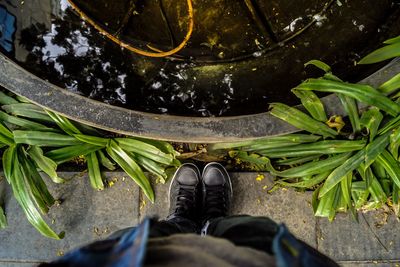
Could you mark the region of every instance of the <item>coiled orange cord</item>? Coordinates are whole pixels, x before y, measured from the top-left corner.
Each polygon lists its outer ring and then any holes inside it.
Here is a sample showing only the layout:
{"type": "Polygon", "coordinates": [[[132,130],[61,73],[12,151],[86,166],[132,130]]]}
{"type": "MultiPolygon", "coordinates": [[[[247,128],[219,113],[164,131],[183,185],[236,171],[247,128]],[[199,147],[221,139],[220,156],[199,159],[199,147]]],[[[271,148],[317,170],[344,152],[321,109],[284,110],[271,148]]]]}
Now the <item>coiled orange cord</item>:
{"type": "Polygon", "coordinates": [[[170,56],[178,52],[183,49],[190,39],[193,32],[194,24],[194,20],[192,0],[187,0],[188,10],[188,16],[189,20],[187,33],[184,39],[178,46],[171,50],[165,52],[158,49],[152,47],[148,44],[148,48],[157,52],[151,52],[140,49],[132,46],[120,40],[116,37],[111,34],[104,29],[82,11],[72,0],[67,0],[71,6],[80,16],[97,30],[108,38],[115,43],[124,48],[130,51],[144,56],[161,58],[170,56]]]}

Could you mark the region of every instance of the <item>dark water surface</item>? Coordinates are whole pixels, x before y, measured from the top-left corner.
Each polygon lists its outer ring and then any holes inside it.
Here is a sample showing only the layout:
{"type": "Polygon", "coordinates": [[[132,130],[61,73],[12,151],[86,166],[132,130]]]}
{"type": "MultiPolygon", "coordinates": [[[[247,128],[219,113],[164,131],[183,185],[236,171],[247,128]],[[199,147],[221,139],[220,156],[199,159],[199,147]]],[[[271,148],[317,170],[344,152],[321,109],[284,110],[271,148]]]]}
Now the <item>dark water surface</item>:
{"type": "MultiPolygon", "coordinates": [[[[194,0],[195,15],[195,27],[193,35],[187,47],[169,59],[157,59],[140,56],[124,49],[112,42],[79,17],[66,0],[0,0],[0,51],[34,74],[70,91],[110,104],[147,112],[202,116],[225,116],[257,113],[266,111],[269,102],[298,103],[289,90],[305,78],[319,73],[311,68],[304,69],[303,64],[312,59],[321,59],[332,65],[335,72],[350,81],[356,81],[375,71],[380,66],[355,67],[354,63],[369,52],[379,47],[383,40],[400,34],[400,1],[386,0],[337,0],[333,1],[311,0],[274,0],[194,0]],[[316,22],[299,34],[314,18],[316,22]]],[[[187,24],[186,0],[75,0],[76,4],[108,32],[135,46],[145,48],[146,43],[163,50],[168,50],[179,44],[186,34],[187,24]]]]}

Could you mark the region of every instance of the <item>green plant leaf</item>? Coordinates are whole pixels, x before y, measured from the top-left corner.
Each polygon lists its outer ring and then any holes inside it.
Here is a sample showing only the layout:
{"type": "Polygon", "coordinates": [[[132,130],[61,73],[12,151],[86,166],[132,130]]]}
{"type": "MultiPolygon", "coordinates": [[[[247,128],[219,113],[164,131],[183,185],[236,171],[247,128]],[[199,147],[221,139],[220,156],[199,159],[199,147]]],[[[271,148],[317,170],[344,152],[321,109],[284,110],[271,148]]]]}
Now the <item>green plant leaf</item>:
{"type": "Polygon", "coordinates": [[[18,130],[13,132],[14,136],[14,139],[17,144],[25,144],[41,146],[60,147],[67,146],[71,146],[83,144],[82,142],[71,136],[57,133],[50,132],[30,131],[22,131],[18,130]]]}
{"type": "Polygon", "coordinates": [[[272,158],[295,157],[316,155],[327,154],[331,154],[344,153],[348,152],[357,151],[364,148],[366,143],[365,140],[357,140],[353,141],[341,140],[326,140],[313,143],[306,144],[302,144],[286,147],[275,148],[262,150],[256,152],[262,155],[272,158]]]}
{"type": "MultiPolygon", "coordinates": [[[[319,202],[317,208],[315,212],[315,216],[322,217],[331,217],[332,213],[334,214],[335,212],[335,199],[337,192],[340,188],[339,185],[335,185],[331,190],[327,192],[324,196],[319,199],[319,202]]],[[[320,191],[318,195],[321,195],[320,191]]]]}
{"type": "Polygon", "coordinates": [[[59,177],[56,171],[57,167],[57,163],[55,162],[51,159],[43,155],[43,152],[41,148],[37,146],[31,146],[27,151],[29,155],[36,164],[38,168],[48,175],[52,180],[53,182],[58,183],[63,183],[66,181],[65,180],[59,177]]]}
{"type": "Polygon", "coordinates": [[[7,145],[11,145],[14,144],[14,137],[11,131],[7,128],[1,123],[0,124],[0,142],[7,145]]]}
{"type": "Polygon", "coordinates": [[[385,41],[384,40],[384,44],[389,44],[400,43],[400,36],[399,36],[392,38],[385,41]]]}
{"type": "Polygon", "coordinates": [[[3,92],[0,91],[0,103],[1,105],[18,104],[19,102],[12,97],[11,97],[7,95],[3,92]]]}
{"type": "Polygon", "coordinates": [[[133,155],[133,157],[137,162],[137,163],[145,169],[153,174],[158,177],[160,177],[166,180],[167,179],[167,175],[165,171],[165,168],[161,166],[157,163],[149,159],[142,156],[135,154],[137,155],[133,155]]]}
{"type": "Polygon", "coordinates": [[[1,206],[1,202],[0,205],[0,229],[3,229],[7,227],[8,225],[7,220],[3,207],[1,206]]]}
{"type": "Polygon", "coordinates": [[[276,164],[280,165],[284,165],[291,166],[301,164],[319,159],[322,155],[323,154],[319,154],[317,155],[313,155],[306,157],[297,157],[285,159],[280,159],[275,161],[276,164]]]}
{"type": "Polygon", "coordinates": [[[326,122],[327,118],[324,107],[321,101],[316,94],[311,91],[307,91],[301,90],[292,89],[292,92],[301,100],[302,104],[310,114],[313,118],[319,121],[326,122]]]}
{"type": "Polygon", "coordinates": [[[10,183],[11,183],[10,177],[11,177],[13,170],[14,166],[14,162],[16,150],[16,145],[14,144],[15,145],[10,145],[4,152],[2,156],[2,165],[4,173],[5,176],[9,184],[10,183]]]}
{"type": "Polygon", "coordinates": [[[164,153],[173,155],[175,157],[180,155],[180,153],[174,149],[174,148],[170,143],[163,141],[152,140],[141,138],[136,137],[135,139],[146,143],[155,147],[159,149],[164,153]]]}
{"type": "Polygon", "coordinates": [[[393,116],[397,116],[400,111],[400,106],[378,91],[369,85],[356,84],[320,79],[309,79],[298,86],[297,85],[297,89],[302,90],[310,90],[324,92],[329,93],[333,93],[342,94],[355,99],[359,101],[370,105],[375,106],[393,116]]]}
{"type": "Polygon", "coordinates": [[[4,110],[8,113],[17,116],[25,117],[26,118],[38,120],[49,123],[52,123],[53,121],[44,110],[40,107],[36,105],[28,103],[17,103],[15,104],[3,105],[2,108],[4,110]]]}
{"type": "Polygon", "coordinates": [[[351,153],[341,153],[343,154],[336,155],[328,158],[324,160],[321,160],[304,164],[300,166],[294,167],[286,170],[280,171],[273,170],[271,173],[276,176],[288,178],[309,176],[318,174],[325,173],[332,170],[345,162],[351,155],[351,153]]]}
{"type": "Polygon", "coordinates": [[[320,191],[320,197],[324,196],[327,193],[343,179],[348,174],[360,166],[364,162],[366,162],[365,166],[367,167],[375,161],[385,148],[385,143],[387,146],[389,135],[387,134],[377,138],[363,149],[359,151],[353,156],[345,161],[342,165],[338,167],[329,175],[320,191]]]}
{"type": "Polygon", "coordinates": [[[99,150],[103,148],[103,147],[96,146],[89,144],[80,144],[82,145],[69,146],[58,149],[52,150],[46,153],[45,156],[52,159],[54,161],[58,164],[60,164],[74,159],[80,156],[84,156],[93,152],[99,151],[99,150]]]}
{"type": "Polygon", "coordinates": [[[273,168],[271,168],[270,160],[257,154],[250,154],[250,156],[247,152],[243,151],[231,151],[228,153],[231,158],[235,158],[248,163],[255,167],[258,171],[273,171],[273,168]]]}
{"type": "Polygon", "coordinates": [[[103,166],[109,170],[112,171],[116,169],[115,166],[115,164],[101,151],[103,150],[97,150],[97,152],[98,158],[102,166],[103,166]]]}
{"type": "Polygon", "coordinates": [[[285,121],[290,124],[299,129],[307,131],[311,133],[321,135],[325,137],[335,137],[337,134],[337,132],[330,128],[325,124],[312,118],[304,113],[295,108],[279,103],[275,103],[270,105],[271,109],[270,114],[280,119],[285,121]]]}
{"type": "Polygon", "coordinates": [[[305,68],[306,67],[310,65],[312,65],[328,73],[331,72],[331,67],[327,64],[319,60],[311,60],[304,64],[305,68]]]}
{"type": "Polygon", "coordinates": [[[276,136],[246,141],[238,142],[220,143],[212,144],[208,145],[207,150],[212,151],[224,149],[230,149],[234,148],[243,147],[248,151],[264,149],[278,147],[296,145],[294,144],[308,143],[317,141],[322,138],[316,135],[304,134],[286,134],[288,135],[276,136]]]}
{"type": "Polygon", "coordinates": [[[25,179],[22,173],[20,163],[15,155],[12,174],[10,178],[12,190],[15,197],[17,201],[20,205],[26,216],[29,222],[43,235],[47,237],[59,240],[64,237],[64,233],[56,234],[47,224],[43,219],[40,214],[37,210],[30,196],[29,189],[29,185],[25,181],[25,179]]]}
{"type": "Polygon", "coordinates": [[[82,134],[81,133],[77,127],[68,119],[54,112],[47,110],[46,111],[46,112],[59,127],[66,133],[70,135],[78,134],[82,134]]]}
{"type": "Polygon", "coordinates": [[[36,203],[43,213],[47,213],[49,209],[55,202],[53,197],[48,190],[46,185],[43,180],[33,163],[26,157],[24,149],[21,147],[19,151],[17,150],[19,161],[21,165],[21,170],[24,177],[25,181],[29,187],[29,192],[32,198],[36,203]]]}
{"type": "Polygon", "coordinates": [[[86,135],[80,134],[74,134],[73,136],[77,139],[84,143],[86,143],[98,146],[105,147],[107,146],[110,139],[106,138],[99,137],[86,135]]]}
{"type": "Polygon", "coordinates": [[[341,189],[343,196],[345,202],[347,206],[352,214],[354,219],[357,220],[357,214],[354,206],[353,205],[351,194],[351,188],[353,176],[352,173],[348,173],[345,178],[341,181],[340,186],[341,184],[341,189]]]}
{"type": "Polygon", "coordinates": [[[104,185],[100,169],[99,164],[96,153],[94,151],[86,156],[85,157],[87,162],[88,170],[89,177],[92,188],[96,189],[97,190],[104,190],[104,185]]]}
{"type": "Polygon", "coordinates": [[[289,186],[287,187],[306,188],[312,188],[317,185],[321,183],[327,178],[330,173],[330,171],[328,171],[316,175],[311,178],[311,179],[303,181],[297,182],[289,182],[282,180],[277,180],[276,183],[282,185],[289,186]]]}
{"type": "Polygon", "coordinates": [[[337,94],[337,95],[341,102],[348,116],[352,126],[354,134],[355,133],[360,132],[361,128],[360,120],[358,110],[357,104],[356,100],[345,95],[341,94],[337,94]]]}
{"type": "Polygon", "coordinates": [[[379,62],[400,56],[400,42],[394,42],[394,39],[392,39],[385,42],[389,42],[392,43],[388,45],[374,51],[363,58],[357,63],[360,64],[370,64],[379,62]]]}
{"type": "Polygon", "coordinates": [[[386,82],[379,86],[378,90],[385,94],[390,94],[394,92],[399,89],[400,89],[400,73],[399,73],[386,82]]]}
{"type": "Polygon", "coordinates": [[[389,150],[395,159],[398,159],[399,157],[400,136],[400,127],[393,131],[393,132],[390,136],[390,141],[389,150]]]}
{"type": "Polygon", "coordinates": [[[115,141],[111,140],[109,144],[106,149],[108,154],[133,180],[137,183],[151,202],[154,202],[154,192],[151,186],[149,181],[146,177],[143,172],[137,164],[115,141]]]}
{"type": "Polygon", "coordinates": [[[25,119],[9,115],[6,113],[2,111],[0,111],[0,120],[20,127],[27,130],[44,131],[54,132],[58,130],[50,128],[42,124],[25,119]]]}
{"type": "Polygon", "coordinates": [[[368,130],[369,137],[370,143],[374,139],[378,131],[380,125],[382,121],[383,117],[382,113],[380,113],[379,109],[375,107],[370,107],[367,111],[363,112],[360,121],[360,125],[368,130]]]}
{"type": "Polygon", "coordinates": [[[388,151],[385,150],[377,157],[376,162],[383,167],[392,180],[396,185],[396,186],[400,187],[400,169],[399,162],[396,161],[388,151]]]}
{"type": "Polygon", "coordinates": [[[130,138],[115,138],[114,140],[122,147],[127,151],[129,152],[133,152],[140,155],[148,158],[159,163],[161,163],[166,165],[170,165],[174,162],[174,157],[170,154],[166,154],[156,147],[141,141],[130,138]]]}

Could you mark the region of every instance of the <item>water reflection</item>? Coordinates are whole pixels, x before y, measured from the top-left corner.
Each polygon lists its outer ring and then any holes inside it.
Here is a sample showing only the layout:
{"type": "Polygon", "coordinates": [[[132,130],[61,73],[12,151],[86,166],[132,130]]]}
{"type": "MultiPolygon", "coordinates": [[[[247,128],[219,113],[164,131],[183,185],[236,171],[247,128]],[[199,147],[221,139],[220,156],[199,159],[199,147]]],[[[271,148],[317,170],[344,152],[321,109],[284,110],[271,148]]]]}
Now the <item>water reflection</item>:
{"type": "MultiPolygon", "coordinates": [[[[195,35],[182,55],[194,55],[186,60],[154,59],[138,56],[122,49],[81,20],[69,6],[67,0],[0,0],[0,51],[5,54],[36,75],[70,91],[111,104],[149,112],[204,116],[215,116],[245,114],[265,111],[268,102],[279,101],[291,104],[296,102],[289,93],[290,88],[310,74],[303,71],[303,63],[313,58],[321,58],[339,69],[349,73],[354,70],[354,61],[380,43],[384,36],[376,36],[377,29],[386,33],[388,28],[380,27],[391,14],[389,0],[384,0],[375,6],[376,20],[371,20],[372,13],[364,16],[360,7],[372,5],[373,0],[354,0],[351,5],[335,6],[331,16],[321,15],[320,23],[304,38],[267,53],[265,49],[276,39],[280,40],[302,28],[319,8],[307,9],[307,14],[300,18],[297,11],[292,16],[274,21],[272,30],[276,32],[276,37],[262,36],[259,26],[243,9],[243,2],[207,1],[198,5],[198,13],[222,2],[230,7],[224,14],[222,9],[202,16],[214,16],[204,30],[200,21],[195,35]],[[219,24],[217,28],[212,28],[219,17],[226,22],[238,22],[225,30],[219,24]],[[345,41],[334,38],[331,33],[333,27],[329,23],[337,25],[345,41]],[[359,13],[356,20],[342,11],[343,7],[359,13]],[[243,33],[234,35],[233,26],[243,33]],[[243,56],[250,57],[243,60],[235,60],[243,56]],[[354,51],[348,49],[350,43],[354,51]]],[[[128,22],[132,25],[120,33],[127,38],[138,36],[144,40],[155,38],[165,46],[174,44],[180,37],[172,22],[169,34],[165,33],[168,27],[159,26],[156,15],[142,19],[139,13],[128,22]],[[152,18],[155,24],[148,29],[138,27],[134,25],[148,25],[152,18]]],[[[152,9],[161,6],[173,14],[172,2],[158,0],[148,2],[152,9]]],[[[323,1],[301,0],[302,2],[317,3],[319,7],[323,1]]],[[[144,4],[137,10],[147,12],[144,4]]],[[[275,5],[281,1],[272,1],[275,5]]]]}

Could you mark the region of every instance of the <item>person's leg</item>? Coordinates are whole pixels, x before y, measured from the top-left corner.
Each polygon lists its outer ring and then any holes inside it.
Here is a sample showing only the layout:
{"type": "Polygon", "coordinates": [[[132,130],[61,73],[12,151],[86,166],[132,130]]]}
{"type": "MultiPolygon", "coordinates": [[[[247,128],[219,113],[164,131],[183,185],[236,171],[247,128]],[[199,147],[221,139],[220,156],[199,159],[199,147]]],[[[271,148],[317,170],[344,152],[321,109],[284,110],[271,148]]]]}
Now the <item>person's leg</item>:
{"type": "Polygon", "coordinates": [[[277,231],[278,225],[270,219],[264,217],[238,216],[231,216],[227,217],[231,204],[233,194],[231,178],[225,168],[221,165],[217,163],[210,163],[205,168],[202,176],[203,198],[203,207],[202,222],[203,224],[202,235],[209,235],[227,239],[239,246],[247,246],[271,253],[272,241],[277,231]]]}
{"type": "Polygon", "coordinates": [[[245,215],[231,216],[227,216],[231,204],[232,192],[231,180],[223,165],[212,163],[207,165],[203,172],[202,178],[203,194],[203,212],[202,219],[203,223],[202,234],[226,239],[239,246],[249,247],[275,255],[280,266],[332,266],[339,266],[331,260],[303,242],[295,238],[287,229],[284,225],[278,225],[272,220],[266,217],[256,217],[245,215]]]}
{"type": "Polygon", "coordinates": [[[166,236],[178,233],[195,233],[199,232],[199,223],[198,223],[200,215],[199,201],[200,191],[200,170],[193,164],[183,164],[176,172],[171,182],[169,193],[170,209],[169,215],[166,220],[161,221],[153,220],[151,221],[150,232],[150,237],[155,237],[166,236]]]}
{"type": "Polygon", "coordinates": [[[264,251],[272,255],[272,242],[278,230],[278,225],[272,220],[266,217],[256,217],[245,215],[238,215],[236,216],[220,217],[215,219],[209,220],[207,224],[203,228],[202,233],[206,235],[227,239],[236,245],[241,246],[245,246],[264,251]]]}

